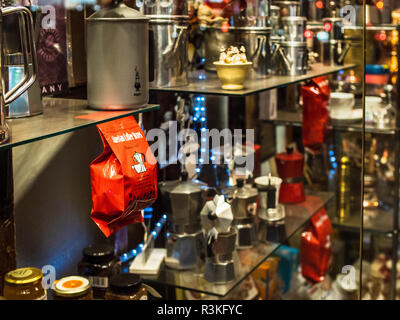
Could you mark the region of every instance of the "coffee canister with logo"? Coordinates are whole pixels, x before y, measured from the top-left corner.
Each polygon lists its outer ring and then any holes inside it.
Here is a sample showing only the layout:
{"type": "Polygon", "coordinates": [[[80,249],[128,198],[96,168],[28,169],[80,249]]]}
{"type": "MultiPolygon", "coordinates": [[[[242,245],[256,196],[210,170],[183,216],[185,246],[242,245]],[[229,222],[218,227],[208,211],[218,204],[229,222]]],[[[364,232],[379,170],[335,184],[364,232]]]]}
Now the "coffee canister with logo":
{"type": "Polygon", "coordinates": [[[148,103],[149,63],[149,19],[138,11],[124,5],[121,1],[117,0],[111,7],[102,9],[96,12],[87,19],[87,75],[88,79],[87,88],[88,102],[89,106],[96,109],[111,110],[134,109],[142,106],[148,103]]]}

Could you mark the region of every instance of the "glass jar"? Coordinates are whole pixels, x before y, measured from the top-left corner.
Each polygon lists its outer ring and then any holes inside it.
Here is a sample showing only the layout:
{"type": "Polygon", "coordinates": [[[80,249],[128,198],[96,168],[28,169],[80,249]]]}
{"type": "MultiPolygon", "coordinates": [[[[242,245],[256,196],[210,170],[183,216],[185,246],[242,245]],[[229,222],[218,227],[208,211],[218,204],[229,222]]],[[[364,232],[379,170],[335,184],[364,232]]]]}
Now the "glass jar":
{"type": "Polygon", "coordinates": [[[110,285],[106,293],[105,298],[107,300],[148,300],[147,289],[143,287],[142,282],[140,276],[134,274],[124,273],[113,275],[113,277],[110,280],[110,285]]]}
{"type": "Polygon", "coordinates": [[[55,285],[53,289],[54,297],[55,300],[93,300],[93,295],[91,286],[89,280],[86,278],[78,276],[68,276],[70,277],[65,277],[55,282],[55,285]]]}
{"type": "Polygon", "coordinates": [[[20,268],[9,272],[5,275],[4,292],[4,298],[7,300],[47,300],[47,294],[46,290],[42,285],[43,274],[41,270],[37,268],[27,267],[29,268],[20,268]]]}
{"type": "Polygon", "coordinates": [[[83,251],[83,258],[78,265],[78,274],[88,278],[93,291],[93,297],[96,299],[103,299],[106,291],[109,285],[109,278],[115,273],[116,273],[119,261],[115,256],[113,246],[106,244],[98,244],[86,247],[83,251]]]}

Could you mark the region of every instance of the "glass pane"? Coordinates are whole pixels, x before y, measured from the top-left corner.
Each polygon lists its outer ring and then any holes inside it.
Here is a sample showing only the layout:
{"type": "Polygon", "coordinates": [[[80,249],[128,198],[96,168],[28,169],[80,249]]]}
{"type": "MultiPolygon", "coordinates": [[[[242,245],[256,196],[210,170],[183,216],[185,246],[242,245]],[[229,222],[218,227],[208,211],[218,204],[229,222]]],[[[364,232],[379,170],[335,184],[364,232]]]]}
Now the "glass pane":
{"type": "Polygon", "coordinates": [[[366,38],[365,103],[365,118],[366,126],[372,126],[379,128],[380,132],[369,132],[365,136],[364,209],[363,250],[363,266],[364,272],[362,294],[362,299],[397,299],[396,284],[399,274],[393,266],[397,265],[398,221],[398,203],[399,199],[398,176],[398,135],[397,112],[398,100],[397,96],[398,60],[398,21],[400,5],[393,1],[366,2],[367,19],[366,38]],[[394,133],[391,128],[395,128],[394,133]]]}

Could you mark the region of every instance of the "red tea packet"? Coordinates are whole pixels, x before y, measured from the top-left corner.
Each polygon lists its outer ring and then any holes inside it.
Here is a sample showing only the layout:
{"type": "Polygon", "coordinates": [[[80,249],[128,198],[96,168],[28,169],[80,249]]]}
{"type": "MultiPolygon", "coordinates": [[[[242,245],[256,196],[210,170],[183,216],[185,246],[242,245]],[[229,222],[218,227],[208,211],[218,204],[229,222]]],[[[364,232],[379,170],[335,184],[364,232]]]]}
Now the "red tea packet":
{"type": "Polygon", "coordinates": [[[311,220],[311,227],[301,235],[301,247],[300,258],[302,274],[306,279],[316,282],[323,282],[325,274],[330,266],[331,262],[331,248],[332,226],[329,218],[324,208],[322,208],[315,214],[311,220]]]}
{"type": "Polygon", "coordinates": [[[156,160],[150,148],[143,132],[132,115],[124,118],[97,125],[98,130],[104,146],[104,152],[91,163],[90,167],[92,198],[92,206],[91,217],[101,230],[107,237],[126,225],[143,221],[141,210],[152,204],[157,199],[157,173],[156,160]]]}
{"type": "Polygon", "coordinates": [[[309,84],[302,86],[301,90],[303,105],[303,115],[302,138],[304,147],[307,147],[315,151],[319,151],[321,149],[325,139],[329,117],[328,107],[331,90],[329,84],[329,80],[324,76],[322,77],[314,78],[309,84]]]}

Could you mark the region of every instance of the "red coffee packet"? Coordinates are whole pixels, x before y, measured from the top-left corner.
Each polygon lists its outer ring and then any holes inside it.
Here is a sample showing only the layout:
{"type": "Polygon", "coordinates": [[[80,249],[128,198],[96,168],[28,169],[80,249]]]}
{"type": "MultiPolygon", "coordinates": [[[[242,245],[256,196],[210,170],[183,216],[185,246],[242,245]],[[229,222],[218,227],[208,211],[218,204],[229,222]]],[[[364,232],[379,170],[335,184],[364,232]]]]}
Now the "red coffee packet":
{"type": "Polygon", "coordinates": [[[303,105],[303,115],[302,138],[304,147],[307,147],[315,151],[319,151],[321,149],[324,142],[328,125],[329,113],[327,108],[329,103],[330,93],[331,91],[328,78],[324,76],[322,77],[314,78],[310,83],[302,87],[301,89],[303,105]]]}
{"type": "Polygon", "coordinates": [[[157,199],[157,163],[143,132],[132,115],[124,118],[97,125],[98,130],[104,146],[104,152],[92,162],[90,167],[92,198],[92,206],[91,217],[105,235],[107,237],[126,225],[143,221],[141,210],[151,205],[157,199]]]}
{"type": "Polygon", "coordinates": [[[308,230],[302,233],[301,238],[301,247],[300,258],[302,274],[306,279],[316,282],[322,282],[326,272],[330,266],[331,262],[331,244],[332,228],[330,220],[324,208],[322,208],[315,214],[311,220],[312,225],[308,230]]]}

